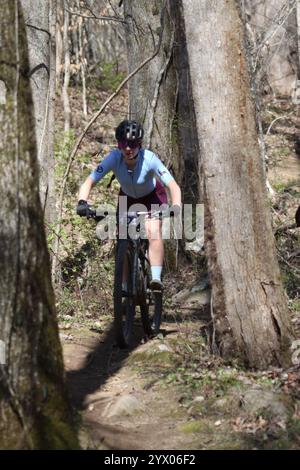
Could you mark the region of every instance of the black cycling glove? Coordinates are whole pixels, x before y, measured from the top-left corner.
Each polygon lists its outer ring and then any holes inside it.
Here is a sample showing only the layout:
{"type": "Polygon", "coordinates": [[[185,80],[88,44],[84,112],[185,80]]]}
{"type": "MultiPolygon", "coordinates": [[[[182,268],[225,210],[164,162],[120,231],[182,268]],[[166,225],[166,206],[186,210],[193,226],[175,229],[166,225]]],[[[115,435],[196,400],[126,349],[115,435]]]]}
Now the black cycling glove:
{"type": "Polygon", "coordinates": [[[76,211],[77,215],[82,216],[80,217],[85,217],[88,215],[89,211],[89,204],[84,200],[79,200],[78,202],[76,211]]]}

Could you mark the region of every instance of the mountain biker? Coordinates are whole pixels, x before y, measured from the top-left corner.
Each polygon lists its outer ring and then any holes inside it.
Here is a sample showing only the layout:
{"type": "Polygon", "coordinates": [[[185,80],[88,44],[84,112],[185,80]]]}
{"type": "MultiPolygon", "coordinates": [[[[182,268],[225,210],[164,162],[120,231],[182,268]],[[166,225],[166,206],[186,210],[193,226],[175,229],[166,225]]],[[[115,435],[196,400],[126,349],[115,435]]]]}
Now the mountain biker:
{"type": "MultiPolygon", "coordinates": [[[[181,204],[181,192],[180,188],[169,171],[156,155],[151,151],[142,147],[142,141],[144,132],[142,126],[134,120],[123,120],[116,129],[115,136],[118,144],[88,177],[82,185],[79,191],[77,210],[77,214],[85,217],[89,206],[87,202],[92,187],[112,170],[121,187],[119,196],[127,196],[127,210],[132,205],[137,203],[144,204],[149,211],[152,204],[167,204],[167,195],[164,185],[170,190],[172,205],[176,212],[180,214],[181,204]]],[[[164,254],[164,249],[161,231],[161,220],[154,218],[146,218],[145,225],[149,246],[149,257],[152,278],[150,287],[155,290],[163,288],[161,277],[164,254]]]]}

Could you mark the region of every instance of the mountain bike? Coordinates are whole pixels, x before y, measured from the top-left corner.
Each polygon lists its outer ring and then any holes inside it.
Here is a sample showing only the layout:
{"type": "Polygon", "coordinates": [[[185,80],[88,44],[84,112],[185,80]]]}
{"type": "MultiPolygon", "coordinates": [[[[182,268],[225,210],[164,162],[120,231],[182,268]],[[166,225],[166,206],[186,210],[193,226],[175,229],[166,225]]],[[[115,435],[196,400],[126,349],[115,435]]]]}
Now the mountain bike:
{"type": "MultiPolygon", "coordinates": [[[[143,329],[146,337],[153,337],[159,333],[162,313],[163,295],[161,290],[154,290],[150,289],[151,274],[150,263],[148,257],[148,251],[149,243],[147,239],[141,237],[140,227],[140,217],[149,215],[149,212],[141,212],[127,212],[125,222],[127,234],[129,226],[135,233],[135,238],[118,239],[117,243],[115,259],[114,293],[114,328],[117,345],[121,348],[129,347],[133,338],[134,321],[136,314],[136,308],[139,307],[140,311],[143,329]]],[[[104,219],[104,215],[97,215],[97,211],[90,208],[87,217],[93,218],[97,221],[104,219]]],[[[164,216],[161,211],[151,212],[151,217],[159,217],[164,216]]]]}

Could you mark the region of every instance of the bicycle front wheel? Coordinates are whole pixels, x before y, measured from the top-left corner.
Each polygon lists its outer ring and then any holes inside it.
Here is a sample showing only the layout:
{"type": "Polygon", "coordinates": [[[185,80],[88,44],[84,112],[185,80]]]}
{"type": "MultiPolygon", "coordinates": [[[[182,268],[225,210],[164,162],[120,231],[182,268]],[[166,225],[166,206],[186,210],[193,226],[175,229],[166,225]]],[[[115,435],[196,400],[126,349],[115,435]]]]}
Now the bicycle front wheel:
{"type": "Polygon", "coordinates": [[[114,326],[117,345],[122,348],[130,347],[132,337],[135,313],[135,302],[133,294],[133,253],[130,244],[128,240],[120,240],[118,244],[116,252],[114,291],[114,326]]]}
{"type": "MultiPolygon", "coordinates": [[[[150,330],[149,335],[157,335],[160,330],[161,321],[162,317],[163,301],[163,292],[153,291],[150,290],[151,268],[149,262],[147,262],[146,279],[146,283],[147,287],[146,290],[150,293],[149,304],[148,314],[149,318],[150,330]]],[[[147,325],[148,331],[149,331],[148,323],[147,325]]]]}
{"type": "Polygon", "coordinates": [[[148,286],[149,282],[147,269],[143,268],[145,260],[144,262],[139,259],[137,261],[138,284],[139,288],[138,291],[139,295],[138,296],[140,309],[143,328],[144,332],[147,337],[152,337],[153,333],[150,320],[149,309],[149,304],[147,300],[147,294],[148,286]]]}

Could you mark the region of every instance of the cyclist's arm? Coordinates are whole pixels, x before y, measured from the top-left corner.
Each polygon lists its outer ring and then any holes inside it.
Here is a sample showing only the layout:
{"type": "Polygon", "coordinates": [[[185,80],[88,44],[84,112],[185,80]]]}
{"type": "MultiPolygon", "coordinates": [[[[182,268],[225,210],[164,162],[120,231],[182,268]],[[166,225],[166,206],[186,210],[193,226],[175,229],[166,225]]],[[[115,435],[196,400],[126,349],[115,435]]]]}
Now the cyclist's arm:
{"type": "Polygon", "coordinates": [[[181,207],[181,190],[180,188],[174,179],[172,179],[167,185],[167,186],[170,191],[172,203],[172,205],[177,205],[181,207]]]}
{"type": "Polygon", "coordinates": [[[80,188],[78,196],[78,200],[80,201],[81,200],[87,201],[89,197],[90,192],[92,188],[95,184],[95,181],[89,176],[88,177],[84,182],[80,188]]]}

